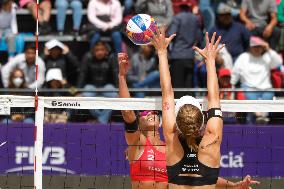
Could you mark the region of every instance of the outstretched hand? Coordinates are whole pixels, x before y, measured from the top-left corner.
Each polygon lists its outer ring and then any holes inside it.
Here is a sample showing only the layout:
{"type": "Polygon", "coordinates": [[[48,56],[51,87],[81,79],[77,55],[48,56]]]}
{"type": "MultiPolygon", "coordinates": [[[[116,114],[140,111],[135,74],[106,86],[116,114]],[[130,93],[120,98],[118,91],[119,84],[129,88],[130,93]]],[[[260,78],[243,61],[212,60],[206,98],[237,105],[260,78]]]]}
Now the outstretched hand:
{"type": "Polygon", "coordinates": [[[217,41],[215,41],[216,39],[216,33],[215,31],[212,37],[210,42],[209,37],[209,35],[207,31],[206,33],[206,47],[203,49],[202,50],[195,46],[193,47],[195,51],[199,53],[205,60],[207,62],[209,60],[215,60],[219,52],[225,45],[224,43],[221,47],[219,47],[219,44],[221,40],[221,36],[218,37],[217,41]]]}
{"type": "Polygon", "coordinates": [[[128,55],[125,53],[118,53],[118,57],[119,69],[119,76],[126,76],[130,67],[129,58],[128,60],[128,55]]]}
{"type": "Polygon", "coordinates": [[[172,40],[173,40],[176,35],[176,34],[171,35],[169,38],[166,38],[166,27],[164,26],[160,27],[158,27],[156,35],[153,31],[152,34],[152,38],[151,38],[148,36],[145,37],[151,40],[152,45],[154,46],[157,52],[161,52],[167,50],[167,48],[172,40]]]}
{"type": "Polygon", "coordinates": [[[260,184],[260,182],[252,180],[250,176],[248,175],[241,181],[236,183],[234,187],[232,188],[237,189],[252,189],[251,185],[252,187],[252,185],[256,185],[260,184]]]}

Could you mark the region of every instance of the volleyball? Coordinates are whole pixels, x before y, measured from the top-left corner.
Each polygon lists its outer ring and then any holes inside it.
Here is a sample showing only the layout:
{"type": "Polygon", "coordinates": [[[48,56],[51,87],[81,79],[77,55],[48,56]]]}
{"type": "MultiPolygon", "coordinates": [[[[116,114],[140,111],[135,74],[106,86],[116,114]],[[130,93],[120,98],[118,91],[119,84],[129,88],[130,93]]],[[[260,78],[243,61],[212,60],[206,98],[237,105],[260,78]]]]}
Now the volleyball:
{"type": "Polygon", "coordinates": [[[145,37],[147,36],[152,37],[152,32],[156,33],[157,29],[157,25],[153,17],[149,15],[145,14],[140,14],[133,16],[128,22],[126,28],[126,32],[128,37],[134,44],[139,45],[146,45],[150,43],[150,40],[145,37]]]}

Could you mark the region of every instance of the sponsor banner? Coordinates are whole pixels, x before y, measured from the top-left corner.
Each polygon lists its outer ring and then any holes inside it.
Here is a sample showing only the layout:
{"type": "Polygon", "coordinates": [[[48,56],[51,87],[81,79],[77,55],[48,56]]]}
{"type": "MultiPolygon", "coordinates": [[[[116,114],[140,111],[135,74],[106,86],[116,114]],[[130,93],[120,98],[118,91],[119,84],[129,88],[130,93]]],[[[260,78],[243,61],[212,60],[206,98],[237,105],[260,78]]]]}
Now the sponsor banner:
{"type": "MultiPolygon", "coordinates": [[[[44,99],[44,107],[49,108],[58,108],[81,109],[101,109],[124,110],[161,110],[162,105],[161,98],[116,98],[94,97],[39,97],[39,99],[44,99]],[[127,104],[127,106],[124,105],[127,104]]],[[[284,108],[284,100],[240,100],[221,100],[221,108],[223,112],[269,112],[281,112],[284,108]]],[[[198,99],[204,111],[208,111],[208,104],[206,100],[198,99]]]]}
{"type": "Polygon", "coordinates": [[[138,99],[126,98],[111,98],[111,101],[109,98],[99,97],[75,97],[77,98],[71,97],[44,97],[44,107],[49,108],[54,108],[83,109],[102,109],[123,110],[141,110],[141,107],[143,107],[143,110],[155,109],[161,107],[161,99],[151,98],[153,99],[146,99],[142,98],[138,99]],[[129,104],[126,107],[125,104],[129,104]]]}
{"type": "MultiPolygon", "coordinates": [[[[112,124],[108,125],[76,124],[48,124],[44,125],[44,139],[43,154],[42,158],[44,174],[49,175],[63,174],[78,175],[128,175],[129,171],[129,167],[128,163],[125,159],[125,150],[127,146],[125,142],[124,133],[122,124],[112,124]]],[[[220,162],[222,167],[221,172],[221,176],[242,176],[249,174],[253,176],[270,177],[284,177],[284,140],[282,140],[284,130],[284,126],[263,126],[259,127],[252,125],[228,125],[224,127],[224,133],[221,151],[222,155],[220,162]]],[[[34,134],[34,126],[23,124],[2,124],[0,127],[0,174],[14,173],[27,174],[33,174],[33,164],[34,144],[33,140],[34,134]]]]}

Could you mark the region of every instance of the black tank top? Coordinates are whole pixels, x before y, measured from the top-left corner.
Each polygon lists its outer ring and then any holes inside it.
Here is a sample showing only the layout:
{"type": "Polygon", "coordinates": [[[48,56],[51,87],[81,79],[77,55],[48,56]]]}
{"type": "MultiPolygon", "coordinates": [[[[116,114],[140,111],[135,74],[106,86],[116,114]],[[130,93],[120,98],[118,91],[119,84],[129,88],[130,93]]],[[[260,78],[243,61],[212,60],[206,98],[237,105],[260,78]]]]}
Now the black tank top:
{"type": "Polygon", "coordinates": [[[197,154],[193,149],[189,148],[185,140],[181,139],[179,139],[184,151],[184,157],[179,162],[174,165],[170,166],[167,166],[168,179],[169,183],[180,185],[198,186],[211,185],[216,184],[218,179],[219,171],[220,168],[212,168],[205,165],[201,163],[198,159],[197,154]],[[180,176],[180,174],[194,174],[201,175],[197,177],[193,176],[180,176]]]}

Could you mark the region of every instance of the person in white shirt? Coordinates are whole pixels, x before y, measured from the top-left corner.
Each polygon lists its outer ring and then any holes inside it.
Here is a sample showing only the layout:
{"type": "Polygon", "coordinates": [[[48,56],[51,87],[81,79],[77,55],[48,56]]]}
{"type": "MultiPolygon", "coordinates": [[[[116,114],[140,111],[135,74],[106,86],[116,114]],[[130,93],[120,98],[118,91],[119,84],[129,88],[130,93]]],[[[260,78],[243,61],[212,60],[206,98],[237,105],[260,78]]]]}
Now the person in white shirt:
{"type": "MultiPolygon", "coordinates": [[[[36,68],[35,64],[36,58],[36,48],[34,44],[27,44],[25,48],[25,52],[16,56],[3,66],[1,70],[4,87],[8,87],[9,76],[13,69],[17,68],[15,67],[22,69],[25,75],[25,78],[28,88],[33,89],[35,89],[36,85],[36,68]]],[[[37,83],[39,88],[42,86],[45,80],[45,64],[43,60],[39,57],[38,58],[38,79],[37,83]]]]}
{"type": "MultiPolygon", "coordinates": [[[[277,52],[270,48],[267,42],[258,37],[252,36],[250,39],[250,47],[249,52],[242,53],[236,60],[233,69],[231,79],[231,83],[233,87],[240,81],[242,88],[252,90],[264,90],[261,92],[245,92],[245,96],[247,100],[271,100],[275,94],[272,92],[264,91],[272,88],[271,75],[271,70],[277,68],[281,66],[283,61],[281,56],[277,52]]],[[[264,115],[260,115],[260,120],[263,120],[264,115]]],[[[266,118],[265,122],[268,120],[266,118]]]]}
{"type": "Polygon", "coordinates": [[[122,15],[123,17],[122,8],[120,2],[117,0],[90,0],[88,6],[87,11],[88,21],[94,25],[95,34],[92,37],[90,42],[92,47],[96,42],[100,41],[101,33],[110,34],[111,37],[114,45],[114,49],[116,53],[120,53],[122,49],[121,45],[122,43],[122,39],[120,31],[120,25],[122,21],[122,15]]]}

